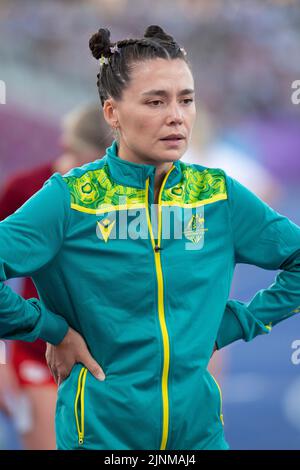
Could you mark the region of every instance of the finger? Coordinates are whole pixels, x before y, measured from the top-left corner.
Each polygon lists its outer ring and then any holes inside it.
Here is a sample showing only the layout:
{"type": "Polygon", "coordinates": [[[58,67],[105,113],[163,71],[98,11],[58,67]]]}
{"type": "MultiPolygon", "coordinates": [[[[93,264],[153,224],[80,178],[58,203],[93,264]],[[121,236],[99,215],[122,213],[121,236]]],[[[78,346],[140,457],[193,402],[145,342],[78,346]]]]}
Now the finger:
{"type": "Polygon", "coordinates": [[[62,371],[59,373],[59,377],[60,383],[58,384],[60,384],[66,380],[69,376],[71,374],[64,372],[66,371],[62,371]]]}
{"type": "Polygon", "coordinates": [[[54,378],[55,374],[54,375],[54,370],[51,365],[51,364],[48,363],[47,365],[50,372],[53,378],[54,378]]]}
{"type": "Polygon", "coordinates": [[[51,358],[51,348],[49,344],[50,343],[45,343],[47,344],[45,352],[45,358],[47,362],[49,362],[51,358]]]}
{"type": "Polygon", "coordinates": [[[53,377],[56,384],[59,385],[58,382],[58,375],[59,377],[57,370],[53,368],[52,367],[51,372],[53,377]]]}
{"type": "Polygon", "coordinates": [[[91,372],[94,377],[101,381],[105,380],[105,375],[101,367],[100,366],[93,358],[90,354],[87,354],[82,360],[82,362],[87,369],[91,372]]]}
{"type": "Polygon", "coordinates": [[[59,374],[57,378],[57,385],[60,386],[63,382],[65,380],[65,376],[63,374],[59,374]]]}
{"type": "Polygon", "coordinates": [[[46,364],[49,369],[51,372],[52,374],[52,365],[51,361],[46,361],[46,364]]]}
{"type": "Polygon", "coordinates": [[[58,384],[58,376],[59,378],[58,374],[54,373],[52,373],[53,378],[56,384],[57,386],[58,384]]]}

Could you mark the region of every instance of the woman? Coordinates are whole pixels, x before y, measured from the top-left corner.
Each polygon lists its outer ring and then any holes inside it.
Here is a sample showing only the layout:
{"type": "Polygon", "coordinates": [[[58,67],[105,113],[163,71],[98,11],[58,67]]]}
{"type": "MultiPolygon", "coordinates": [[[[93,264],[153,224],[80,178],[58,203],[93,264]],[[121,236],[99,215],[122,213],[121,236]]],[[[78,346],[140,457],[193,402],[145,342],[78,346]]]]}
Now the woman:
{"type": "Polygon", "coordinates": [[[273,325],[295,313],[300,303],[300,228],[272,209],[221,169],[181,163],[180,159],[188,146],[195,116],[194,80],[184,50],[158,26],[149,26],[142,39],[127,39],[111,45],[109,30],[101,28],[89,41],[94,58],[101,60],[97,83],[105,119],[114,130],[116,138],[103,158],[73,169],[63,175],[55,173],[36,194],[15,213],[0,224],[1,248],[1,280],[20,275],[31,275],[41,298],[24,301],[2,285],[1,296],[0,337],[32,341],[39,337],[50,343],[47,354],[48,363],[59,385],[56,413],[57,449],[229,449],[224,433],[220,389],[206,368],[216,343],[218,349],[238,339],[251,340],[255,335],[268,333],[273,325]],[[269,269],[283,269],[271,287],[259,292],[248,304],[228,299],[234,267],[237,262],[251,263],[269,269]]]}

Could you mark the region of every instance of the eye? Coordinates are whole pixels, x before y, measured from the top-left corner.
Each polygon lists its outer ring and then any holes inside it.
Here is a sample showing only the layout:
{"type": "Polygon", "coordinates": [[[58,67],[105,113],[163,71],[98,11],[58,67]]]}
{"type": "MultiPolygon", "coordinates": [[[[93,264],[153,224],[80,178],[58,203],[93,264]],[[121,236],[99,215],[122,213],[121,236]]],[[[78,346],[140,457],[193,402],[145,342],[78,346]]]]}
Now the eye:
{"type": "Polygon", "coordinates": [[[194,101],[193,99],[185,99],[182,101],[187,102],[189,102],[185,104],[187,104],[190,103],[194,101]]]}
{"type": "Polygon", "coordinates": [[[155,100],[147,103],[150,104],[154,105],[154,107],[158,107],[159,106],[155,106],[154,103],[162,103],[162,101],[160,100],[155,100]]]}

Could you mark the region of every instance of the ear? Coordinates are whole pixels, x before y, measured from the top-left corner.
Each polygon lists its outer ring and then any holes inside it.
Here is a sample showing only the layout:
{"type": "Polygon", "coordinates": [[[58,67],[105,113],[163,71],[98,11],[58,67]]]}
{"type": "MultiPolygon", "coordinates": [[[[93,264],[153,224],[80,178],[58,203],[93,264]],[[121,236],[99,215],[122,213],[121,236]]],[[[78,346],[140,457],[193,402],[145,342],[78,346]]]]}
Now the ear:
{"type": "Polygon", "coordinates": [[[110,98],[104,101],[103,110],[104,117],[107,123],[113,128],[119,127],[118,126],[119,122],[118,118],[118,114],[117,105],[114,99],[110,98]]]}

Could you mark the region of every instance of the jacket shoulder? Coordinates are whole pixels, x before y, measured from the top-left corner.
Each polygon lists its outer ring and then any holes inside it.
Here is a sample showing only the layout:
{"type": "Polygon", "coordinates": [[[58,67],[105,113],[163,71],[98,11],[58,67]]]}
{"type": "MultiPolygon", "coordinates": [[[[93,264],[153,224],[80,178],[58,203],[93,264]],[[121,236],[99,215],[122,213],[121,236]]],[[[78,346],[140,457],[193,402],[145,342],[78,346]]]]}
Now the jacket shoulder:
{"type": "Polygon", "coordinates": [[[66,173],[62,175],[62,177],[68,187],[71,198],[71,206],[73,209],[84,207],[93,211],[103,202],[103,195],[107,189],[109,189],[112,183],[109,177],[109,171],[105,155],[103,158],[90,162],[78,167],[74,167],[66,173]]]}
{"type": "Polygon", "coordinates": [[[83,166],[74,167],[67,172],[62,175],[62,176],[65,180],[72,179],[78,179],[86,177],[93,177],[93,176],[98,174],[100,170],[104,168],[107,163],[106,161],[106,157],[104,157],[87,163],[82,165],[83,166]]]}
{"type": "Polygon", "coordinates": [[[225,178],[227,176],[225,170],[219,167],[210,167],[199,165],[201,164],[183,162],[181,161],[180,163],[182,171],[184,171],[192,173],[201,175],[203,177],[207,177],[207,175],[217,176],[218,175],[222,176],[225,178]]]}
{"type": "Polygon", "coordinates": [[[201,200],[208,200],[209,203],[219,199],[227,199],[227,175],[222,168],[213,168],[193,163],[180,162],[183,178],[183,182],[186,188],[185,193],[191,201],[184,201],[187,202],[195,202],[201,200]]]}

